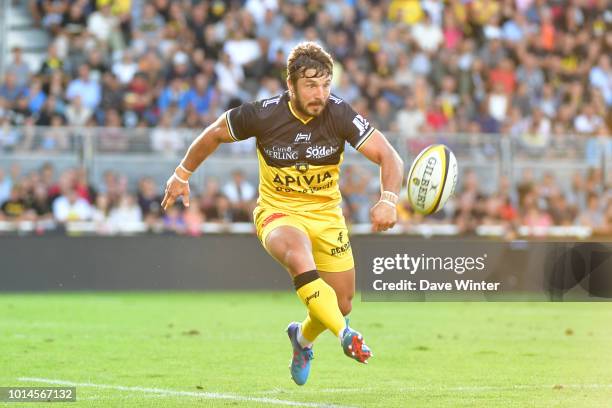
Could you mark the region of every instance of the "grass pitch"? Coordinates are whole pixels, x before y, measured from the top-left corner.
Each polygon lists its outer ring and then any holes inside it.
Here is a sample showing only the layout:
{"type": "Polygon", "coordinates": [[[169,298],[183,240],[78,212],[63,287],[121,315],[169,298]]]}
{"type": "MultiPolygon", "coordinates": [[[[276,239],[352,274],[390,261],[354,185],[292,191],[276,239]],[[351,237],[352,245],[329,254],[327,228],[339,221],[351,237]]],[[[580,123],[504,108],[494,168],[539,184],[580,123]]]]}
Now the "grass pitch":
{"type": "MultiPolygon", "coordinates": [[[[292,383],[287,368],[291,352],[284,329],[288,322],[302,319],[304,310],[294,293],[114,293],[0,294],[0,386],[58,386],[60,381],[77,384],[77,402],[51,406],[90,407],[270,407],[274,406],[429,407],[612,407],[612,303],[363,303],[356,299],[351,324],[364,334],[375,355],[367,367],[345,358],[336,340],[327,332],[318,339],[309,383],[300,388],[292,383]]],[[[41,403],[5,404],[6,407],[49,406],[41,403]]]]}

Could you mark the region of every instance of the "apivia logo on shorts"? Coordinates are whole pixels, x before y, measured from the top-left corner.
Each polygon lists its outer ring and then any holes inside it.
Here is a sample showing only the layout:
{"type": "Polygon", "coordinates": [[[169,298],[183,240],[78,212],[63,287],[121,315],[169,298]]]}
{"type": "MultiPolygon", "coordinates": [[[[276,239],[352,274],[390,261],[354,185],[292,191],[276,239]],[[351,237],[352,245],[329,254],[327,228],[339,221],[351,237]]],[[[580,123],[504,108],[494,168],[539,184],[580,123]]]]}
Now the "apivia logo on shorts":
{"type": "Polygon", "coordinates": [[[306,148],[306,158],[321,159],[332,155],[338,151],[338,146],[325,146],[316,145],[306,148]]]}
{"type": "Polygon", "coordinates": [[[294,160],[298,159],[298,151],[290,146],[273,146],[270,148],[264,148],[264,152],[270,157],[274,159],[283,160],[294,160]]]}
{"type": "Polygon", "coordinates": [[[359,132],[359,136],[363,136],[363,135],[369,127],[370,126],[368,121],[360,115],[358,115],[353,119],[352,123],[358,128],[359,132]]]}
{"type": "Polygon", "coordinates": [[[311,139],[311,133],[297,133],[296,138],[295,136],[294,144],[309,144],[311,139]]]}

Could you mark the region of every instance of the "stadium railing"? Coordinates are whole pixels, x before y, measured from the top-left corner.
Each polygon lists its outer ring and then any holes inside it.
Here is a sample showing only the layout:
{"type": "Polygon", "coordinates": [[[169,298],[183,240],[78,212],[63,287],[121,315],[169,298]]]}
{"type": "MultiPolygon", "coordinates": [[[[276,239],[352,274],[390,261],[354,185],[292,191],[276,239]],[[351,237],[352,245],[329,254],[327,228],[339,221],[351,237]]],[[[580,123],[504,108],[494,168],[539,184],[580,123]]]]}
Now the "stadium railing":
{"type": "MultiPolygon", "coordinates": [[[[98,127],[39,127],[28,126],[0,129],[0,168],[18,162],[25,173],[37,168],[45,161],[52,162],[58,171],[78,166],[87,168],[91,181],[95,184],[101,182],[104,172],[109,170],[125,174],[134,183],[136,179],[146,176],[152,177],[156,182],[163,183],[188,145],[198,134],[200,130],[179,128],[120,128],[98,127]],[[3,142],[3,132],[15,132],[12,138],[6,138],[16,141],[10,144],[3,142]]],[[[536,177],[547,171],[554,172],[560,181],[568,180],[575,171],[601,166],[604,176],[611,170],[612,157],[597,156],[597,148],[586,149],[589,144],[596,145],[597,138],[573,134],[546,136],[523,134],[458,134],[442,133],[411,135],[389,132],[385,132],[388,138],[404,159],[407,166],[424,147],[436,143],[446,144],[456,155],[460,165],[460,172],[471,168],[478,173],[482,188],[487,192],[494,191],[501,176],[505,176],[514,182],[527,169],[532,170],[536,177]]],[[[194,184],[202,183],[204,174],[225,178],[232,169],[240,168],[256,182],[257,168],[254,138],[243,142],[222,145],[209,160],[204,170],[195,174],[194,184]]],[[[351,148],[346,148],[345,163],[365,164],[366,168],[373,168],[363,157],[351,148]]]]}
{"type": "MultiPolygon", "coordinates": [[[[150,225],[143,222],[135,222],[115,224],[109,222],[73,221],[62,224],[52,220],[41,220],[37,221],[0,221],[0,235],[39,235],[59,232],[65,235],[76,237],[96,235],[109,236],[121,235],[126,236],[149,234],[169,234],[199,236],[213,234],[255,234],[255,229],[252,223],[237,222],[233,223],[203,222],[198,231],[184,231],[179,233],[167,229],[160,223],[150,225]]],[[[515,231],[506,225],[483,225],[476,228],[473,236],[482,238],[503,239],[507,237],[510,232],[517,232],[514,236],[526,238],[566,238],[587,239],[592,236],[591,228],[583,226],[555,226],[541,227],[519,226],[515,231]]],[[[455,237],[463,235],[456,224],[435,224],[425,223],[413,225],[401,223],[383,234],[417,236],[426,238],[437,237],[455,237]]],[[[371,224],[353,224],[348,227],[352,235],[367,235],[372,233],[371,224]]]]}

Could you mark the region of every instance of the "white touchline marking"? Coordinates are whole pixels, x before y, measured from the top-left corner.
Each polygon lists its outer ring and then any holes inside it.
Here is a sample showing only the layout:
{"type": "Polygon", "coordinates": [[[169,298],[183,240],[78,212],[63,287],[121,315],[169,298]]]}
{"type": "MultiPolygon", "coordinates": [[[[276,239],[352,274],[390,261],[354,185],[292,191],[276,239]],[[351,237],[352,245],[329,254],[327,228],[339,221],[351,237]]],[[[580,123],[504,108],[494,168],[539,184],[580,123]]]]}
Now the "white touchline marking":
{"type": "Polygon", "coordinates": [[[475,392],[498,391],[538,390],[554,389],[558,384],[564,389],[612,389],[612,384],[566,384],[558,383],[556,384],[543,384],[539,385],[533,384],[522,384],[503,386],[472,386],[430,387],[408,387],[399,389],[400,391],[405,392],[441,391],[442,392],[475,392]]]}
{"type": "MultiPolygon", "coordinates": [[[[586,389],[612,389],[612,384],[567,384],[560,383],[556,384],[520,384],[504,386],[420,386],[396,388],[395,391],[402,392],[476,392],[499,391],[541,390],[549,389],[553,390],[556,385],[560,385],[564,389],[571,389],[575,390],[586,389]]],[[[320,393],[333,393],[352,392],[357,391],[362,392],[379,392],[381,391],[370,387],[364,387],[359,389],[347,388],[327,388],[316,390],[320,393]]],[[[270,395],[287,391],[277,388],[268,390],[260,391],[256,394],[270,395]]],[[[307,393],[312,392],[305,389],[299,388],[289,392],[295,394],[307,393]]]]}
{"type": "MultiPolygon", "coordinates": [[[[315,390],[318,393],[333,393],[354,392],[371,391],[371,388],[323,388],[315,390]]],[[[260,394],[267,395],[283,393],[311,393],[313,390],[306,390],[301,388],[288,391],[286,389],[278,388],[273,388],[275,389],[266,390],[255,392],[255,394],[260,394]]]]}
{"type": "Polygon", "coordinates": [[[257,402],[278,405],[319,408],[356,408],[354,407],[337,405],[333,404],[300,402],[276,399],[272,398],[249,397],[233,394],[226,394],[210,392],[200,392],[180,391],[167,389],[114,385],[90,383],[84,383],[53,379],[29,377],[21,377],[16,380],[27,382],[36,382],[76,387],[88,387],[102,389],[108,389],[122,391],[138,392],[168,396],[183,396],[213,399],[218,399],[257,402]]]}

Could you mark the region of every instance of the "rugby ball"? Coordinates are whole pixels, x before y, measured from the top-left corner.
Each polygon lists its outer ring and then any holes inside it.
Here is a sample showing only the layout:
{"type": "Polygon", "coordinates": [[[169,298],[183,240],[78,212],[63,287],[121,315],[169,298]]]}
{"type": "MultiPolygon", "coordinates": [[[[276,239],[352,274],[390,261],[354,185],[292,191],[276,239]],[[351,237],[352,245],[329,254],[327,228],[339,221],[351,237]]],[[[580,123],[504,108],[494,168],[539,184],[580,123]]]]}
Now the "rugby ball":
{"type": "Polygon", "coordinates": [[[448,199],[454,192],[456,186],[458,174],[458,167],[456,159],[452,152],[447,146],[440,144],[436,144],[425,148],[415,159],[411,166],[408,176],[408,187],[407,189],[408,197],[411,207],[418,213],[426,215],[434,213],[442,208],[448,199]]]}

